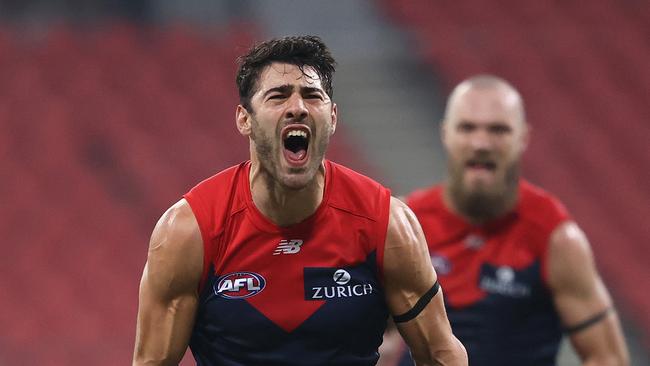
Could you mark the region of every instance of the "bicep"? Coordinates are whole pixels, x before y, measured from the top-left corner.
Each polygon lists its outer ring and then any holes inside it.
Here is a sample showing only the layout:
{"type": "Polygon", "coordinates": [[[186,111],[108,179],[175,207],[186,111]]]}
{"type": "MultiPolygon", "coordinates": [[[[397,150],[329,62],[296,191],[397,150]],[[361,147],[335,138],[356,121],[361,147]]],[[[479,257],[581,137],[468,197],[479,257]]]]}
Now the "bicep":
{"type": "Polygon", "coordinates": [[[400,212],[391,212],[384,252],[384,267],[385,285],[387,293],[387,301],[390,311],[395,315],[401,314],[411,309],[419,299],[435,282],[437,278],[430,261],[430,257],[424,236],[417,220],[412,212],[408,208],[400,206],[396,209],[400,212]]]}
{"type": "MultiPolygon", "coordinates": [[[[590,247],[586,237],[575,223],[568,222],[563,224],[554,231],[551,237],[548,262],[548,280],[554,303],[565,328],[573,328],[582,324],[589,324],[590,319],[600,319],[598,316],[612,307],[612,302],[609,294],[602,280],[598,274],[590,247]]],[[[619,321],[614,311],[609,311],[602,319],[589,326],[569,334],[574,346],[583,359],[594,357],[603,357],[625,353],[619,321]]]]}
{"type": "Polygon", "coordinates": [[[415,307],[419,310],[412,319],[396,324],[416,360],[444,362],[448,361],[454,364],[464,364],[464,351],[461,344],[453,336],[446,314],[441,289],[420,309],[415,304],[431,290],[437,279],[430,258],[425,238],[419,223],[412,212],[399,201],[391,205],[391,214],[384,255],[384,273],[387,305],[394,316],[406,313],[415,307]]]}
{"type": "Polygon", "coordinates": [[[150,243],[147,262],[144,269],[140,285],[136,343],[134,354],[134,362],[152,362],[156,364],[177,364],[185,352],[192,328],[198,301],[197,289],[202,269],[202,242],[198,226],[187,204],[183,202],[172,207],[161,219],[154,230],[150,243]]]}
{"type": "Polygon", "coordinates": [[[549,250],[549,273],[548,278],[550,287],[553,293],[554,301],[565,325],[570,325],[581,320],[587,314],[594,311],[599,311],[610,305],[610,301],[606,291],[596,272],[592,255],[583,234],[572,224],[563,224],[564,227],[560,228],[554,234],[551,240],[551,246],[549,250]]]}

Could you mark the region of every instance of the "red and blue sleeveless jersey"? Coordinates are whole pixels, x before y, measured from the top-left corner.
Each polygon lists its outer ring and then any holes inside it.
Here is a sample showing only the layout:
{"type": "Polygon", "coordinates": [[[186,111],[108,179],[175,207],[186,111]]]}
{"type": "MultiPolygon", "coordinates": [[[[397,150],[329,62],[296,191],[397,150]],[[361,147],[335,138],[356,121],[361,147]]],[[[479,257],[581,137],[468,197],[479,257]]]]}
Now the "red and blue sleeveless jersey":
{"type": "Polygon", "coordinates": [[[505,216],[480,226],[474,226],[448,210],[443,202],[443,187],[437,186],[411,194],[407,199],[407,203],[413,210],[422,226],[427,240],[432,261],[445,292],[445,303],[449,319],[455,334],[466,347],[471,365],[554,365],[562,334],[560,321],[553,304],[546,282],[547,271],[546,262],[549,239],[554,229],[569,218],[566,210],[560,202],[549,194],[521,179],[519,186],[519,199],[515,209],[505,216]]]}
{"type": "Polygon", "coordinates": [[[300,223],[286,227],[278,227],[264,216],[253,203],[249,182],[250,161],[223,171],[199,184],[184,196],[189,203],[198,222],[204,242],[204,272],[200,286],[200,298],[190,346],[198,365],[374,365],[378,358],[377,350],[381,342],[388,315],[381,279],[384,246],[389,218],[390,191],[372,180],[327,159],[324,163],[326,175],[323,199],[315,213],[300,223]]]}

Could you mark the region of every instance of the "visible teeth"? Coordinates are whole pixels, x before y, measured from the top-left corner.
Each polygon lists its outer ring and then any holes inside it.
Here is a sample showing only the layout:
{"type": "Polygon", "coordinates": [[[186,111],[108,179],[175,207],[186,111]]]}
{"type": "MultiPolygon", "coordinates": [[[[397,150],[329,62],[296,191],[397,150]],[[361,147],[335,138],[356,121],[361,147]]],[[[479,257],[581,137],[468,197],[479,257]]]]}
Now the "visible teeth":
{"type": "Polygon", "coordinates": [[[289,132],[288,131],[287,137],[291,137],[295,136],[298,137],[307,138],[307,134],[305,131],[301,130],[293,130],[289,132]]]}

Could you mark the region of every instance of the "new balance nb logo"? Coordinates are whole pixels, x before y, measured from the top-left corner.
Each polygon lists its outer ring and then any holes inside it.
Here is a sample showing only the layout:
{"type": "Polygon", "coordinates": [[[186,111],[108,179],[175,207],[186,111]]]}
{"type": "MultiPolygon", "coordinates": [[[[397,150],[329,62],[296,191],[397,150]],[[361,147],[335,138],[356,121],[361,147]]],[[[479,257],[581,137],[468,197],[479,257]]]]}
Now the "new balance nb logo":
{"type": "Polygon", "coordinates": [[[303,240],[281,240],[274,252],[273,255],[286,254],[295,254],[299,252],[303,244],[303,240]]]}

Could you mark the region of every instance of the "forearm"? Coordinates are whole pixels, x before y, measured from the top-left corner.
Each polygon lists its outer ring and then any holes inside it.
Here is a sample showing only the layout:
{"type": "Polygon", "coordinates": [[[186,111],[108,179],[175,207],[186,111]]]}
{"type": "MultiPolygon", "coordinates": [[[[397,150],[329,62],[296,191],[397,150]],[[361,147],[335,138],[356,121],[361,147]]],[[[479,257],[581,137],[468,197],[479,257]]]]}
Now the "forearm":
{"type": "Polygon", "coordinates": [[[620,324],[617,314],[609,308],[608,309],[584,320],[568,330],[572,344],[574,348],[580,356],[583,365],[588,366],[625,366],[629,365],[629,356],[620,324]]]}
{"type": "Polygon", "coordinates": [[[132,366],[171,366],[178,365],[179,361],[174,359],[175,360],[169,359],[158,359],[152,360],[154,359],[139,358],[141,359],[135,358],[132,364],[132,366]]]}
{"type": "Polygon", "coordinates": [[[468,365],[468,361],[465,349],[461,342],[454,337],[449,344],[434,351],[429,354],[421,354],[419,355],[413,354],[414,360],[417,366],[439,365],[446,366],[455,366],[468,365]]]}
{"type": "Polygon", "coordinates": [[[146,285],[143,289],[143,296],[137,319],[136,340],[134,352],[133,365],[177,365],[185,354],[194,324],[195,314],[198,302],[194,294],[182,295],[166,301],[158,301],[154,298],[146,296],[148,293],[146,285]]]}
{"type": "Polygon", "coordinates": [[[612,327],[602,326],[590,334],[584,334],[579,337],[573,336],[572,342],[582,361],[583,366],[629,366],[629,357],[622,334],[613,331],[612,327]]]}
{"type": "Polygon", "coordinates": [[[613,315],[604,322],[596,325],[591,329],[586,329],[576,334],[571,334],[571,341],[574,348],[580,356],[583,366],[629,366],[629,358],[623,335],[619,327],[618,321],[613,315]]]}
{"type": "Polygon", "coordinates": [[[143,319],[139,322],[137,331],[133,365],[177,365],[180,361],[186,351],[192,327],[193,317],[193,305],[191,302],[185,306],[170,306],[165,309],[150,310],[150,313],[141,314],[143,319]]]}
{"type": "Polygon", "coordinates": [[[585,357],[582,363],[583,366],[629,366],[629,358],[626,352],[617,352],[613,351],[605,354],[592,355],[585,357]]]}
{"type": "Polygon", "coordinates": [[[155,366],[178,365],[186,349],[186,345],[174,344],[170,338],[160,334],[150,336],[144,335],[138,335],[138,339],[136,343],[133,360],[133,366],[141,366],[148,365],[155,366]]]}
{"type": "Polygon", "coordinates": [[[588,360],[582,363],[583,366],[628,366],[629,364],[627,361],[621,358],[617,357],[611,357],[609,358],[603,358],[591,360],[588,360]]]}
{"type": "MultiPolygon", "coordinates": [[[[468,361],[466,351],[461,342],[453,335],[449,326],[440,326],[432,328],[425,326],[428,324],[438,324],[436,318],[426,313],[430,313],[434,309],[429,309],[425,310],[425,314],[407,323],[397,324],[399,329],[410,348],[413,359],[418,366],[423,365],[467,365],[468,361]]],[[[436,299],[436,303],[441,299],[436,299]]]]}

